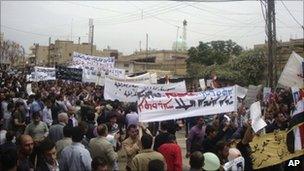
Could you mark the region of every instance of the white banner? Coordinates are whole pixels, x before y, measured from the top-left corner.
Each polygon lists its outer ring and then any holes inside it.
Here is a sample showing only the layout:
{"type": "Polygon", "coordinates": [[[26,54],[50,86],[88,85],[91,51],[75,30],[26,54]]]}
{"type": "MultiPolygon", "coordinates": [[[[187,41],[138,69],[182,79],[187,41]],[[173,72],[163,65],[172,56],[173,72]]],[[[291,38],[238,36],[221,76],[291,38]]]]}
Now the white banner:
{"type": "Polygon", "coordinates": [[[251,124],[253,129],[255,133],[262,129],[263,128],[267,126],[266,122],[261,118],[262,115],[261,110],[261,106],[259,101],[254,103],[250,106],[250,117],[252,121],[252,123],[251,124]]]}
{"type": "Polygon", "coordinates": [[[237,110],[237,105],[236,86],[228,87],[199,92],[189,92],[185,93],[171,92],[164,92],[165,96],[161,97],[149,97],[151,98],[143,97],[138,101],[139,122],[150,122],[167,120],[184,118],[197,116],[208,115],[223,113],[231,112],[237,110]]]}
{"type": "Polygon", "coordinates": [[[186,92],[186,88],[185,81],[179,82],[180,83],[164,84],[143,84],[128,82],[124,82],[113,80],[108,78],[107,77],[105,81],[104,94],[104,98],[107,100],[116,100],[116,99],[123,102],[136,102],[141,97],[156,97],[154,96],[161,97],[162,95],[161,91],[162,92],[166,91],[175,92],[186,92]]]}
{"type": "Polygon", "coordinates": [[[83,70],[84,69],[88,69],[92,70],[101,71],[110,68],[114,68],[114,65],[115,61],[114,57],[103,57],[87,55],[76,52],[74,52],[73,55],[73,60],[72,65],[77,66],[81,66],[83,70]]]}
{"type": "Polygon", "coordinates": [[[205,79],[199,79],[199,83],[202,90],[204,91],[206,88],[206,86],[205,79]]]}
{"type": "Polygon", "coordinates": [[[237,86],[236,90],[237,94],[237,98],[238,97],[243,99],[247,94],[248,89],[245,88],[238,85],[235,86],[237,86]]]}
{"type": "Polygon", "coordinates": [[[299,75],[302,75],[302,62],[304,61],[303,58],[294,52],[293,51],[288,61],[283,70],[279,79],[278,83],[284,86],[291,87],[303,88],[303,78],[299,75]]]}
{"type": "Polygon", "coordinates": [[[27,75],[27,81],[32,81],[36,82],[43,81],[52,80],[56,80],[56,72],[55,68],[38,67],[34,67],[34,72],[33,72],[29,75],[27,75]]]}
{"type": "Polygon", "coordinates": [[[104,86],[104,84],[106,75],[107,73],[109,77],[119,79],[124,79],[125,77],[125,70],[123,69],[114,68],[111,68],[107,69],[107,72],[101,71],[103,72],[97,72],[93,70],[85,69],[83,71],[83,82],[87,82],[94,83],[98,85],[104,86]]]}
{"type": "Polygon", "coordinates": [[[268,102],[269,98],[271,94],[271,88],[269,87],[264,87],[263,92],[263,100],[264,102],[268,102]]]}

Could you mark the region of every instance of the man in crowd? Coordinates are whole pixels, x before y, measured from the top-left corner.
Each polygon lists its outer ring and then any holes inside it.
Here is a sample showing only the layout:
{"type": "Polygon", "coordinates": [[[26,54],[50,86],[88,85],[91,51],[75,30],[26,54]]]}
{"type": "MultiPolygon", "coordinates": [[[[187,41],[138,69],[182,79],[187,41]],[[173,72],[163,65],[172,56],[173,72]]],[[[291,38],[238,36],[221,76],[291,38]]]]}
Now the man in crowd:
{"type": "Polygon", "coordinates": [[[106,139],[108,133],[108,129],[106,125],[104,124],[100,124],[97,128],[98,137],[94,138],[91,139],[89,145],[90,150],[91,152],[91,156],[94,158],[99,156],[100,157],[104,158],[106,161],[111,167],[111,168],[114,167],[117,161],[118,156],[117,155],[113,148],[112,144],[106,139]]]}
{"type": "Polygon", "coordinates": [[[127,163],[126,170],[130,170],[131,168],[131,164],[132,160],[136,154],[140,151],[141,147],[141,143],[139,139],[138,130],[136,125],[130,124],[127,129],[128,135],[129,137],[122,142],[122,144],[123,148],[126,153],[127,157],[127,163]]]}
{"type": "Polygon", "coordinates": [[[49,132],[49,138],[55,142],[56,142],[64,137],[63,133],[63,129],[64,127],[68,122],[68,115],[65,113],[61,113],[58,115],[58,119],[59,123],[56,124],[51,126],[49,132]]]}
{"type": "Polygon", "coordinates": [[[18,161],[17,170],[23,171],[27,170],[31,170],[29,169],[33,168],[33,164],[30,161],[30,155],[32,154],[34,146],[34,142],[31,136],[27,135],[21,135],[19,138],[19,142],[20,144],[18,154],[18,161]]]}
{"type": "Polygon", "coordinates": [[[141,150],[139,154],[138,154],[132,159],[131,166],[131,170],[138,171],[147,171],[148,169],[149,162],[152,160],[161,160],[164,164],[165,162],[165,160],[162,154],[151,149],[153,142],[153,138],[151,135],[145,134],[141,137],[141,142],[143,150],[141,150]]]}
{"type": "Polygon", "coordinates": [[[206,126],[204,126],[205,122],[203,117],[197,117],[196,119],[197,123],[196,125],[192,127],[188,135],[187,142],[187,152],[186,157],[189,157],[192,152],[197,151],[203,151],[203,148],[202,143],[204,139],[205,135],[205,130],[206,126]]]}
{"type": "Polygon", "coordinates": [[[64,170],[64,171],[68,170],[79,171],[90,171],[91,169],[91,163],[92,159],[90,154],[88,150],[81,144],[81,142],[83,138],[83,134],[80,128],[78,127],[74,127],[72,133],[72,139],[73,143],[69,146],[66,147],[62,150],[60,158],[59,163],[60,170],[64,170]]]}
{"type": "Polygon", "coordinates": [[[45,123],[40,120],[40,115],[39,111],[32,110],[34,111],[34,112],[32,116],[32,121],[25,129],[24,135],[25,134],[30,135],[34,140],[35,142],[39,142],[43,140],[44,138],[48,136],[49,131],[48,127],[45,123]]]}

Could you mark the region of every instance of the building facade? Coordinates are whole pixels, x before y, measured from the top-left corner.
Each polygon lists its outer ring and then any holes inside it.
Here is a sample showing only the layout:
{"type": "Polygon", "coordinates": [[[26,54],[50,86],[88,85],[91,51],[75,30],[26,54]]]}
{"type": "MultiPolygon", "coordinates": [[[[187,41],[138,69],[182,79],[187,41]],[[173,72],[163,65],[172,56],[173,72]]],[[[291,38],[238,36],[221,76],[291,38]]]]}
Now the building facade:
{"type": "Polygon", "coordinates": [[[186,60],[188,56],[186,52],[178,52],[170,50],[154,50],[152,51],[146,51],[134,52],[133,54],[125,56],[119,56],[117,61],[116,63],[116,67],[119,68],[125,69],[127,74],[131,74],[141,72],[147,71],[156,72],[159,77],[162,77],[166,75],[179,77],[181,76],[185,76],[187,68],[186,67],[186,60]]]}
{"type": "Polygon", "coordinates": [[[31,47],[30,48],[31,52],[29,60],[30,63],[34,65],[45,66],[53,66],[57,64],[66,64],[72,61],[73,52],[77,52],[89,55],[98,56],[109,56],[114,57],[117,59],[119,55],[121,55],[122,54],[117,51],[119,50],[115,50],[108,48],[109,49],[98,50],[96,49],[96,45],[92,45],[88,43],[76,44],[72,41],[61,40],[57,40],[53,43],[48,46],[42,46],[38,44],[35,44],[31,47]]]}
{"type": "MultiPolygon", "coordinates": [[[[277,54],[275,59],[274,57],[274,66],[276,63],[277,67],[277,75],[276,79],[278,79],[286,64],[292,52],[294,51],[301,56],[304,57],[304,40],[303,38],[301,39],[290,39],[290,40],[285,42],[281,41],[278,41],[277,43],[276,54],[277,54]]],[[[262,49],[267,55],[267,42],[264,43],[266,44],[260,44],[254,45],[254,49],[262,49]]],[[[267,58],[265,61],[266,61],[267,64],[267,58]]],[[[266,72],[265,75],[267,74],[266,72]]]]}

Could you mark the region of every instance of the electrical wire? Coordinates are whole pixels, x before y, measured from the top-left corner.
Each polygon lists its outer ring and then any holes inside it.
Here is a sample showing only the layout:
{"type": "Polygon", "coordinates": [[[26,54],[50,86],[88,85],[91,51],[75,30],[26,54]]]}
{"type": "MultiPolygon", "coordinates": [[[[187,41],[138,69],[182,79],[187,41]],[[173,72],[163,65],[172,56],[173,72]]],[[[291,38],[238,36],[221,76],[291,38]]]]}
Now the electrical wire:
{"type": "Polygon", "coordinates": [[[280,0],[282,4],[292,18],[303,30],[304,28],[304,27],[294,16],[290,11],[283,1],[281,0],[280,0]]]}

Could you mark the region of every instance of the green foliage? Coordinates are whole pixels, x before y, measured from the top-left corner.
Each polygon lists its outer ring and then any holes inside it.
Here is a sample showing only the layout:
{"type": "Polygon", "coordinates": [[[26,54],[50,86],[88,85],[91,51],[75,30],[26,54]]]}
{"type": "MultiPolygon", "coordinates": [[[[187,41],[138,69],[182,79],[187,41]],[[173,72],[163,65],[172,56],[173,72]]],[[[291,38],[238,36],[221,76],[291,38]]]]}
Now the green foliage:
{"type": "Polygon", "coordinates": [[[230,40],[228,41],[213,41],[209,43],[202,43],[201,41],[198,47],[192,47],[188,50],[189,56],[187,63],[187,72],[190,77],[201,78],[205,78],[210,77],[212,72],[214,72],[220,80],[225,80],[242,85],[257,84],[262,80],[263,73],[265,68],[265,64],[263,55],[260,50],[256,50],[242,51],[242,48],[238,45],[230,40]]]}
{"type": "Polygon", "coordinates": [[[220,41],[212,41],[207,43],[199,42],[199,45],[196,47],[192,47],[188,50],[189,58],[187,61],[188,65],[190,63],[197,63],[209,66],[209,65],[218,64],[223,64],[228,62],[231,56],[238,55],[240,54],[242,50],[241,46],[230,40],[226,41],[222,41],[218,40],[220,41]]]}

